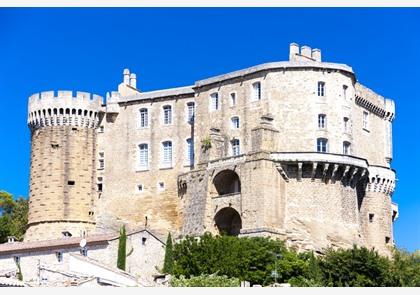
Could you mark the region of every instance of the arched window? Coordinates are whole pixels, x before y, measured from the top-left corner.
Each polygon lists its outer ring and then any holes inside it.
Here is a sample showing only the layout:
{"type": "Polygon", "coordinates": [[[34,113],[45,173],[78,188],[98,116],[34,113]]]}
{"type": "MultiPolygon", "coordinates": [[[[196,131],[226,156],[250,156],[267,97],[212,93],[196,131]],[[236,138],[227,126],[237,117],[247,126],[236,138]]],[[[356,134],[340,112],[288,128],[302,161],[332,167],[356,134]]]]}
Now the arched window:
{"type": "Polygon", "coordinates": [[[349,119],[348,117],[344,117],[343,120],[343,129],[344,133],[349,133],[349,119]]]}
{"type": "Polygon", "coordinates": [[[144,108],[140,109],[140,127],[143,128],[149,127],[148,126],[148,110],[147,108],[144,108]]]}
{"type": "Polygon", "coordinates": [[[261,100],[261,84],[260,82],[256,82],[252,84],[252,100],[255,101],[261,100]]]}
{"type": "Polygon", "coordinates": [[[344,141],[343,144],[343,154],[348,155],[352,154],[351,153],[350,149],[351,143],[346,141],[344,141]]]}
{"type": "Polygon", "coordinates": [[[193,142],[191,138],[189,138],[186,140],[187,150],[186,148],[187,154],[187,162],[190,166],[194,164],[194,147],[193,142]]]}
{"type": "Polygon", "coordinates": [[[172,107],[168,105],[167,105],[163,107],[163,123],[166,125],[172,124],[172,107]]]}
{"type": "Polygon", "coordinates": [[[231,128],[234,129],[239,129],[239,117],[235,116],[236,117],[232,117],[231,120],[231,128]]]}
{"type": "Polygon", "coordinates": [[[220,106],[219,101],[219,96],[217,92],[210,94],[210,109],[213,111],[218,110],[220,106]]]}
{"type": "Polygon", "coordinates": [[[318,96],[323,96],[321,97],[325,96],[325,82],[319,81],[318,84],[318,96]]]}
{"type": "Polygon", "coordinates": [[[194,121],[195,113],[195,103],[193,102],[188,102],[187,105],[187,122],[192,122],[194,121]]]}
{"type": "Polygon", "coordinates": [[[140,144],[139,147],[139,165],[140,169],[147,169],[148,167],[148,144],[140,144]]]}
{"type": "Polygon", "coordinates": [[[232,107],[235,106],[236,106],[237,101],[235,100],[237,100],[236,96],[236,92],[232,92],[231,94],[230,92],[230,102],[232,107]]]}
{"type": "Polygon", "coordinates": [[[326,127],[326,115],[324,114],[319,114],[318,117],[318,128],[321,129],[325,129],[326,127]]]}
{"type": "Polygon", "coordinates": [[[324,138],[318,138],[317,141],[317,152],[326,153],[328,152],[328,139],[324,138]]]}
{"type": "Polygon", "coordinates": [[[231,141],[232,151],[232,155],[235,156],[240,155],[240,143],[239,139],[235,139],[231,141]]]}
{"type": "Polygon", "coordinates": [[[162,143],[162,165],[165,167],[172,167],[172,142],[170,141],[166,141],[162,143]]]}

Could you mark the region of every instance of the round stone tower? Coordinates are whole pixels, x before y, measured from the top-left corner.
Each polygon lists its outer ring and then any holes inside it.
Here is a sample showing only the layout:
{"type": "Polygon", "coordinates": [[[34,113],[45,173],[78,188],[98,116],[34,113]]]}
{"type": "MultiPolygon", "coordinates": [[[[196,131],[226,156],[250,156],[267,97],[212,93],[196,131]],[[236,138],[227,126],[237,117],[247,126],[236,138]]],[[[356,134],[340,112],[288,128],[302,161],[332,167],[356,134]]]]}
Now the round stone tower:
{"type": "Polygon", "coordinates": [[[56,239],[65,236],[82,236],[94,229],[94,214],[95,182],[96,129],[98,125],[102,104],[102,97],[83,92],[77,92],[74,97],[72,91],[51,91],[33,94],[29,99],[28,108],[28,124],[31,131],[31,149],[28,229],[25,236],[25,241],[56,239]]]}

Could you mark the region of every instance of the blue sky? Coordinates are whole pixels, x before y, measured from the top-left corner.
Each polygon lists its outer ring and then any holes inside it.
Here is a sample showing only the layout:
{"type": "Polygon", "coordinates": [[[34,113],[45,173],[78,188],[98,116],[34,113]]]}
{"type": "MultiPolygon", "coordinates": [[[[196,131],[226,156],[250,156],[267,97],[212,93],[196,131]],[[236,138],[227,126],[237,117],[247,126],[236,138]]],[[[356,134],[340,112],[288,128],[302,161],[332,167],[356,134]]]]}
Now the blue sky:
{"type": "Polygon", "coordinates": [[[399,204],[400,217],[395,224],[396,245],[411,250],[420,249],[420,155],[420,96],[420,9],[338,8],[278,8],[184,9],[180,8],[162,9],[131,8],[101,9],[72,8],[48,9],[14,9],[0,8],[0,106],[2,121],[0,125],[0,189],[18,195],[28,196],[30,136],[26,123],[27,99],[32,93],[49,90],[75,90],[93,92],[104,96],[106,91],[115,90],[122,79],[122,70],[126,67],[137,74],[139,88],[144,91],[192,84],[196,80],[266,62],[287,60],[289,43],[296,42],[301,45],[321,48],[324,61],[345,63],[353,67],[359,81],[383,96],[393,98],[396,103],[396,119],[393,125],[394,159],[392,167],[397,170],[397,188],[392,199],[399,204]]]}

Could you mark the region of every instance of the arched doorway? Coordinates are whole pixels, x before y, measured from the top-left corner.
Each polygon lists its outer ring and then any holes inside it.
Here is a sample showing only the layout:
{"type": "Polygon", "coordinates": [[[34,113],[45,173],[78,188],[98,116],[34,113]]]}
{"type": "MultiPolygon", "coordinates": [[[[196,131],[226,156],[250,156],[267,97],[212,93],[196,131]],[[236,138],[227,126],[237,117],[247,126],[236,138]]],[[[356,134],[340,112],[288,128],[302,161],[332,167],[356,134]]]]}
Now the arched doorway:
{"type": "Polygon", "coordinates": [[[223,170],[216,175],[213,180],[213,183],[215,187],[218,194],[219,195],[224,195],[229,194],[240,193],[241,189],[241,185],[239,177],[234,171],[230,170],[223,170]]]}
{"type": "Polygon", "coordinates": [[[235,236],[239,235],[240,231],[242,227],[242,221],[240,216],[238,212],[234,209],[230,207],[229,207],[221,209],[217,214],[216,214],[214,219],[216,227],[221,235],[228,235],[235,236]]]}

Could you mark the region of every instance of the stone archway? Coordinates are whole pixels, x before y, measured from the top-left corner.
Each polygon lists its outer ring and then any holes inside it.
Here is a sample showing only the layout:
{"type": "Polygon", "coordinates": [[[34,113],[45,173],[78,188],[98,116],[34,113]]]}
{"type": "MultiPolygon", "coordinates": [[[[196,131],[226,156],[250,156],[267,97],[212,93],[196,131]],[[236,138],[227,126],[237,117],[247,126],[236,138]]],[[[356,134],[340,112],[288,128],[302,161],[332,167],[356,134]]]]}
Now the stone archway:
{"type": "Polygon", "coordinates": [[[226,207],[217,212],[217,213],[214,218],[215,224],[219,232],[219,234],[224,235],[228,235],[235,236],[239,235],[240,231],[242,227],[242,221],[239,213],[234,209],[230,207],[226,207]]]}
{"type": "Polygon", "coordinates": [[[231,170],[223,170],[216,175],[213,180],[213,183],[218,195],[222,195],[240,193],[241,191],[241,185],[239,177],[236,172],[235,172],[231,170]]]}

